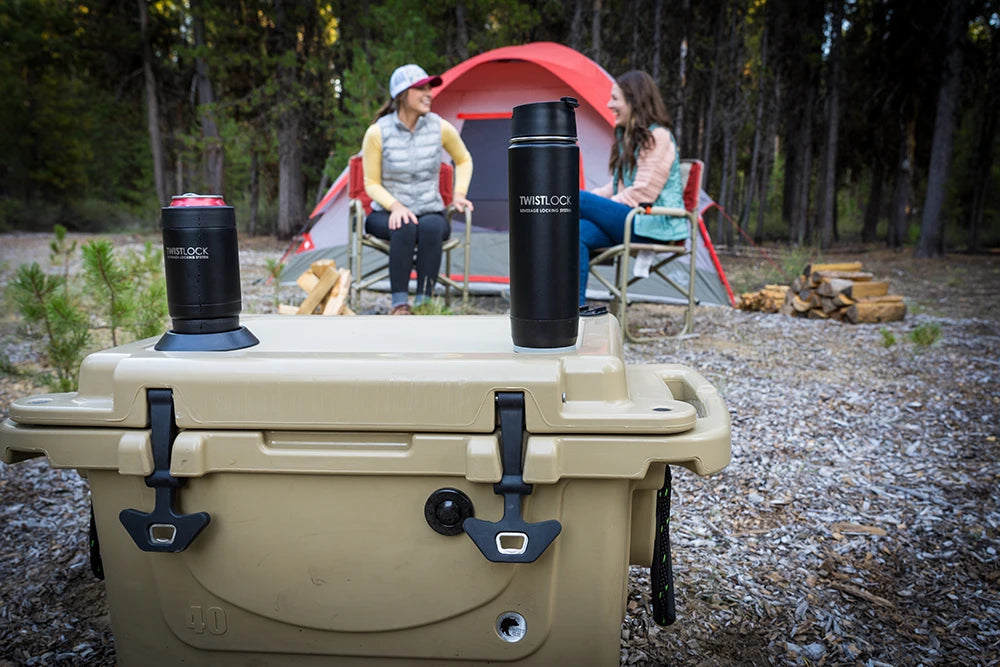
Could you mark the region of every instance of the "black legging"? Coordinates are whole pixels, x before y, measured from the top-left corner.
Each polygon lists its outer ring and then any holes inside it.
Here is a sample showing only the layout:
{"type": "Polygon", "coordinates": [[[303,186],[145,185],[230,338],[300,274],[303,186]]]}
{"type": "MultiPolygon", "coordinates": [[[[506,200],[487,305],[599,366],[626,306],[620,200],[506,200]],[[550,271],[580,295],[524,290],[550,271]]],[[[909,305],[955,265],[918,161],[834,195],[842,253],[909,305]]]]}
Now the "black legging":
{"type": "Polygon", "coordinates": [[[416,266],[417,278],[416,294],[431,295],[439,273],[443,243],[450,237],[450,229],[443,213],[428,213],[417,216],[418,224],[404,224],[394,230],[390,230],[388,224],[390,215],[388,211],[372,211],[366,219],[365,229],[369,234],[390,241],[389,266],[390,272],[390,285],[392,294],[407,293],[411,267],[416,266]]]}

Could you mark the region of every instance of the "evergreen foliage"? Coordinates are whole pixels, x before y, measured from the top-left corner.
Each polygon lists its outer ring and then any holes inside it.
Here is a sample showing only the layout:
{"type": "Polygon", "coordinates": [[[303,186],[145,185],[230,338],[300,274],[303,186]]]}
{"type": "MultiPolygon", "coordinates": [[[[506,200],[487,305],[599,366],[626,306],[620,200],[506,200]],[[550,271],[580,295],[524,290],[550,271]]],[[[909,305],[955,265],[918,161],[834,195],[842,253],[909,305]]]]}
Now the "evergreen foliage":
{"type": "MultiPolygon", "coordinates": [[[[37,263],[19,266],[7,290],[30,330],[39,330],[44,338],[43,350],[54,375],[43,376],[43,380],[57,391],[74,391],[77,385],[78,369],[84,355],[95,348],[94,330],[109,330],[112,345],[118,345],[123,331],[138,339],[148,338],[164,332],[168,313],[162,251],[147,242],[141,252],[128,252],[122,260],[116,257],[111,241],[97,239],[82,245],[83,267],[82,284],[76,284],[62,275],[47,275],[37,263]],[[92,318],[91,313],[97,309],[101,318],[92,318]]],[[[51,243],[53,262],[64,270],[74,258],[76,243],[67,243],[64,229],[51,243]]],[[[105,347],[101,341],[95,347],[105,347]]]]}
{"type": "Polygon", "coordinates": [[[62,289],[64,282],[61,277],[46,275],[37,262],[27,265],[20,265],[9,287],[13,298],[28,325],[39,326],[43,332],[45,343],[44,350],[56,376],[45,378],[50,387],[58,391],[70,391],[76,388],[78,368],[90,339],[90,334],[86,316],[81,308],[72,302],[68,294],[62,289]]]}
{"type": "Polygon", "coordinates": [[[124,268],[115,258],[112,245],[109,240],[99,239],[87,243],[82,248],[85,281],[92,298],[103,311],[107,324],[110,328],[113,346],[118,346],[118,331],[132,315],[135,310],[135,303],[133,297],[133,282],[124,268]]]}
{"type": "MultiPolygon", "coordinates": [[[[155,154],[166,192],[204,191],[222,164],[224,196],[238,208],[240,223],[286,235],[296,230],[324,188],[360,147],[361,136],[387,95],[387,80],[394,67],[415,61],[434,74],[492,48],[535,41],[557,41],[585,53],[614,76],[635,67],[654,74],[669,105],[682,154],[706,161],[706,189],[752,237],[811,245],[833,202],[834,234],[839,241],[883,239],[898,245],[913,241],[930,190],[940,190],[942,169],[930,165],[938,100],[947,77],[949,16],[960,23],[961,79],[950,78],[959,115],[951,138],[954,142],[940,217],[946,247],[979,248],[1000,243],[1000,131],[1000,14],[994,0],[918,3],[904,0],[718,0],[701,3],[634,0],[595,2],[547,0],[465,0],[438,4],[412,0],[360,0],[144,2],[143,22],[137,4],[100,0],[69,3],[46,0],[16,0],[0,4],[0,119],[0,156],[0,229],[50,230],[57,224],[78,232],[156,224],[155,154]],[[829,101],[839,101],[839,114],[830,114],[829,101]],[[202,96],[202,83],[210,84],[212,96],[202,96]]],[[[720,218],[721,242],[744,237],[720,218]]]]}

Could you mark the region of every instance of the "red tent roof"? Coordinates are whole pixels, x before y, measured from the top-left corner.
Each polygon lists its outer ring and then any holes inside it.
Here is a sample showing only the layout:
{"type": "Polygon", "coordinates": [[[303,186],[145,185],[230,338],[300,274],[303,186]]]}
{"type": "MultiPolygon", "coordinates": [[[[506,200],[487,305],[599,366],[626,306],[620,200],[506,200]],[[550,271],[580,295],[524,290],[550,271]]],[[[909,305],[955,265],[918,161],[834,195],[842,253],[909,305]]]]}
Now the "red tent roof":
{"type": "MultiPolygon", "coordinates": [[[[568,47],[553,42],[536,42],[531,44],[498,48],[473,57],[453,67],[441,75],[442,85],[433,89],[433,95],[437,97],[461,77],[476,67],[485,63],[500,61],[528,61],[543,68],[568,84],[575,93],[613,127],[614,121],[607,104],[612,77],[596,63],[582,54],[568,47]]],[[[346,185],[347,179],[345,173],[334,184],[310,214],[310,219],[321,214],[346,185]]]]}
{"type": "Polygon", "coordinates": [[[470,70],[486,62],[519,60],[533,63],[547,70],[568,84],[613,127],[614,119],[607,105],[612,77],[596,63],[582,54],[568,47],[552,42],[534,42],[526,45],[503,47],[475,56],[455,66],[440,76],[444,82],[433,91],[435,97],[440,94],[451,84],[470,70]]]}

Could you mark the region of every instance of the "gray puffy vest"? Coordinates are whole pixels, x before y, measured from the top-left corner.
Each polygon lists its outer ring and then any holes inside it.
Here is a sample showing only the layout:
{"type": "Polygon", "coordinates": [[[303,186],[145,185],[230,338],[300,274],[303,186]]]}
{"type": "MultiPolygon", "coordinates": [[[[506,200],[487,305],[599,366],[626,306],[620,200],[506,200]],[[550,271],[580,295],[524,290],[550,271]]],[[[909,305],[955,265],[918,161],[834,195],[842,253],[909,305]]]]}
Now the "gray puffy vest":
{"type": "MultiPolygon", "coordinates": [[[[382,184],[389,193],[417,215],[434,212],[443,212],[445,207],[439,191],[439,173],[441,161],[441,117],[431,112],[420,118],[412,132],[399,120],[395,112],[380,118],[376,121],[381,132],[382,142],[382,184]]],[[[373,202],[373,209],[382,210],[381,206],[373,202]]]]}

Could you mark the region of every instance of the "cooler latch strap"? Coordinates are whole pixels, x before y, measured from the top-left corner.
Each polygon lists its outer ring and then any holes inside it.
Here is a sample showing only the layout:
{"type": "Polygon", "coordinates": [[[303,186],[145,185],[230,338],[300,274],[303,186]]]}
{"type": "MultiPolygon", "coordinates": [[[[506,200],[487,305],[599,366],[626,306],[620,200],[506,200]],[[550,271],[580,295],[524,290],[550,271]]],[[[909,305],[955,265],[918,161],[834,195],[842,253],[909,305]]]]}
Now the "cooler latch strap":
{"type": "Polygon", "coordinates": [[[498,392],[496,398],[497,418],[500,428],[500,445],[503,473],[501,482],[494,484],[494,492],[504,497],[504,512],[500,522],[490,522],[472,517],[465,519],[462,525],[465,531],[488,560],[495,562],[527,563],[535,561],[555,539],[561,531],[561,524],[557,519],[528,524],[522,517],[522,497],[532,493],[532,486],[523,481],[523,450],[526,437],[524,409],[524,394],[520,392],[498,392]]]}
{"type": "Polygon", "coordinates": [[[152,474],[145,478],[146,486],[155,489],[155,505],[153,511],[148,513],[133,509],[125,509],[120,512],[119,519],[140,550],[151,552],[183,552],[210,522],[210,515],[205,512],[178,514],[175,510],[180,488],[186,484],[186,479],[172,476],[170,472],[170,462],[173,445],[177,432],[172,389],[148,389],[147,395],[154,469],[152,474]]]}

